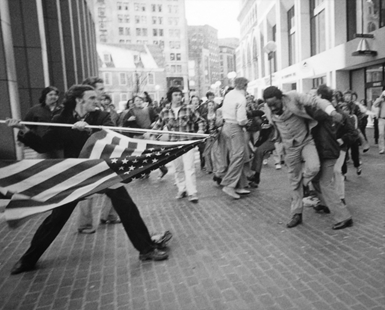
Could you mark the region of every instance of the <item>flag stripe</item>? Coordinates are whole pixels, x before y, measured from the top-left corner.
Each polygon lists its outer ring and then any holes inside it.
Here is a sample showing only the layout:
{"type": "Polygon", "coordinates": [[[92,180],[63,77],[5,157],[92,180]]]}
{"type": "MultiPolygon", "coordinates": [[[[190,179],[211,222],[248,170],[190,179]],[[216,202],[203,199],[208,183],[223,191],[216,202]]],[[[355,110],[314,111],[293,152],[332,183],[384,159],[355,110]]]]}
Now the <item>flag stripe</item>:
{"type": "Polygon", "coordinates": [[[40,159],[42,160],[29,160],[19,161],[13,164],[1,168],[1,170],[0,181],[8,177],[15,175],[28,169],[39,163],[44,161],[44,159],[40,159]]]}

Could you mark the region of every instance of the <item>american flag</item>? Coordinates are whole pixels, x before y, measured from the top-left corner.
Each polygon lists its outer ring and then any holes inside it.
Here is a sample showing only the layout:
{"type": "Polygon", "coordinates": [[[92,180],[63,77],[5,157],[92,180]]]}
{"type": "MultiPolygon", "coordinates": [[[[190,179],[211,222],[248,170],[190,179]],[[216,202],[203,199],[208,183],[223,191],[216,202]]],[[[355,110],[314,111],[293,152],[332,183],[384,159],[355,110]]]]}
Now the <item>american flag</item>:
{"type": "Polygon", "coordinates": [[[13,161],[0,161],[0,206],[5,205],[5,218],[10,226],[17,226],[20,219],[55,208],[72,201],[79,200],[121,182],[128,183],[133,179],[139,178],[182,155],[199,144],[202,140],[174,142],[167,142],[130,138],[110,130],[101,130],[90,137],[86,143],[78,159],[44,159],[13,161]]]}

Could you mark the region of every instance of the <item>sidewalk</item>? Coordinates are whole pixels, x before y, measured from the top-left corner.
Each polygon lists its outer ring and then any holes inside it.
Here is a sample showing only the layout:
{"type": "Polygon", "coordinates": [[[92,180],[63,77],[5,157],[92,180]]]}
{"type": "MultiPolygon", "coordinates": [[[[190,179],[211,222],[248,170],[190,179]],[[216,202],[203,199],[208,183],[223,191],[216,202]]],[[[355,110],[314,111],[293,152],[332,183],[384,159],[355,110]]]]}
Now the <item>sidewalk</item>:
{"type": "MultiPolygon", "coordinates": [[[[128,188],[150,230],[155,233],[170,229],[175,234],[170,244],[170,256],[167,261],[141,263],[138,259],[138,252],[132,247],[121,225],[101,225],[94,235],[78,235],[76,227],[77,212],[75,212],[58,237],[40,260],[38,270],[14,276],[9,275],[11,268],[28,246],[33,234],[45,215],[35,217],[20,228],[11,231],[4,223],[0,226],[0,309],[45,309],[109,309],[204,310],[208,309],[227,310],[257,309],[280,310],[337,310],[385,309],[385,155],[379,155],[377,146],[372,145],[368,153],[362,154],[363,172],[358,177],[353,166],[349,164],[346,185],[346,200],[353,214],[354,226],[340,231],[331,230],[333,223],[330,215],[318,214],[310,207],[304,210],[304,224],[288,230],[285,225],[289,217],[290,198],[286,168],[276,171],[272,159],[263,167],[260,188],[252,190],[252,194],[235,201],[229,198],[212,182],[212,176],[197,170],[199,204],[192,204],[186,199],[175,201],[176,190],[172,173],[157,181],[158,171],[152,172],[150,179],[132,182],[128,188]]],[[[368,137],[374,134],[369,128],[368,137]]]]}

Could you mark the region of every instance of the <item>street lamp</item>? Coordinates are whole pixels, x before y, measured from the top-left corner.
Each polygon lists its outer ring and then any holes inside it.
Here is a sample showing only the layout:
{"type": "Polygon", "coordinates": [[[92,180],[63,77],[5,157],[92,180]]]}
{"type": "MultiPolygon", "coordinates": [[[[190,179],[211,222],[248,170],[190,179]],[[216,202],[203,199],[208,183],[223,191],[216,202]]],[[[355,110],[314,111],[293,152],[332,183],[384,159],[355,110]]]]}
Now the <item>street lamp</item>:
{"type": "Polygon", "coordinates": [[[265,45],[264,50],[268,55],[269,64],[270,72],[270,87],[272,84],[272,60],[274,56],[274,52],[276,51],[277,47],[276,43],[274,41],[270,41],[265,45]]]}
{"type": "Polygon", "coordinates": [[[159,94],[160,86],[159,85],[155,85],[155,89],[157,93],[157,101],[159,102],[160,101],[159,94]]]}
{"type": "Polygon", "coordinates": [[[237,73],[233,71],[231,73],[230,71],[227,75],[227,77],[230,81],[230,86],[233,86],[233,81],[237,75],[237,73]]]}

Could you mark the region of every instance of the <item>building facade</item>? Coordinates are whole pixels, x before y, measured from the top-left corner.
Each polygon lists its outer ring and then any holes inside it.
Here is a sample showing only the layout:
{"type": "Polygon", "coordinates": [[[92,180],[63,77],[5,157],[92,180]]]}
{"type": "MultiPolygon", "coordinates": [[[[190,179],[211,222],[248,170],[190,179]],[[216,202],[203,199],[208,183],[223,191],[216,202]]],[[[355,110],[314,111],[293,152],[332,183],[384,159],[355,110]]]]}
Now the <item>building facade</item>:
{"type": "Polygon", "coordinates": [[[167,87],[173,86],[177,86],[187,92],[188,88],[188,61],[187,38],[187,30],[185,14],[185,5],[184,0],[124,0],[120,1],[112,0],[95,0],[95,11],[97,19],[97,42],[103,44],[131,44],[158,45],[162,50],[165,60],[165,70],[167,87]]]}
{"type": "Polygon", "coordinates": [[[227,86],[231,86],[232,81],[228,76],[229,73],[234,72],[236,73],[236,49],[239,45],[239,38],[224,38],[219,40],[219,53],[220,65],[220,79],[222,88],[227,86]]]}
{"type": "Polygon", "coordinates": [[[253,0],[242,0],[242,5],[238,20],[241,26],[241,40],[238,52],[240,61],[238,68],[239,74],[247,77],[250,81],[248,92],[260,97],[264,89],[272,83],[286,91],[294,89],[305,92],[323,83],[333,88],[340,90],[352,89],[358,93],[359,99],[375,100],[384,86],[385,44],[385,1],[381,0],[362,1],[358,0],[273,0],[269,1],[253,0]],[[270,56],[265,48],[269,41],[274,41],[276,45],[276,51],[270,51],[270,56]],[[371,36],[371,38],[362,38],[362,34],[371,36]]]}
{"type": "Polygon", "coordinates": [[[99,75],[104,80],[106,92],[112,97],[113,102],[118,110],[122,110],[125,108],[127,101],[137,94],[142,96],[145,91],[155,100],[160,101],[161,97],[165,97],[167,90],[167,81],[164,67],[165,61],[161,49],[156,45],[130,44],[98,44],[97,48],[99,59],[99,75]]]}
{"type": "MultiPolygon", "coordinates": [[[[86,77],[98,75],[98,68],[93,10],[93,1],[79,0],[63,0],[59,1],[45,0],[34,1],[14,0],[1,0],[0,5],[0,88],[2,102],[0,112],[0,119],[11,118],[22,119],[30,108],[38,102],[42,89],[50,85],[56,86],[63,93],[74,84],[81,83],[86,77]]],[[[15,131],[7,128],[4,124],[0,124],[0,158],[5,159],[23,158],[23,151],[16,141],[15,131]]]]}
{"type": "Polygon", "coordinates": [[[218,82],[220,79],[219,54],[218,35],[218,31],[214,28],[208,25],[204,25],[202,26],[188,26],[188,36],[189,58],[190,64],[189,71],[190,89],[194,89],[196,94],[200,97],[206,96],[205,95],[208,90],[219,91],[218,82]]]}

